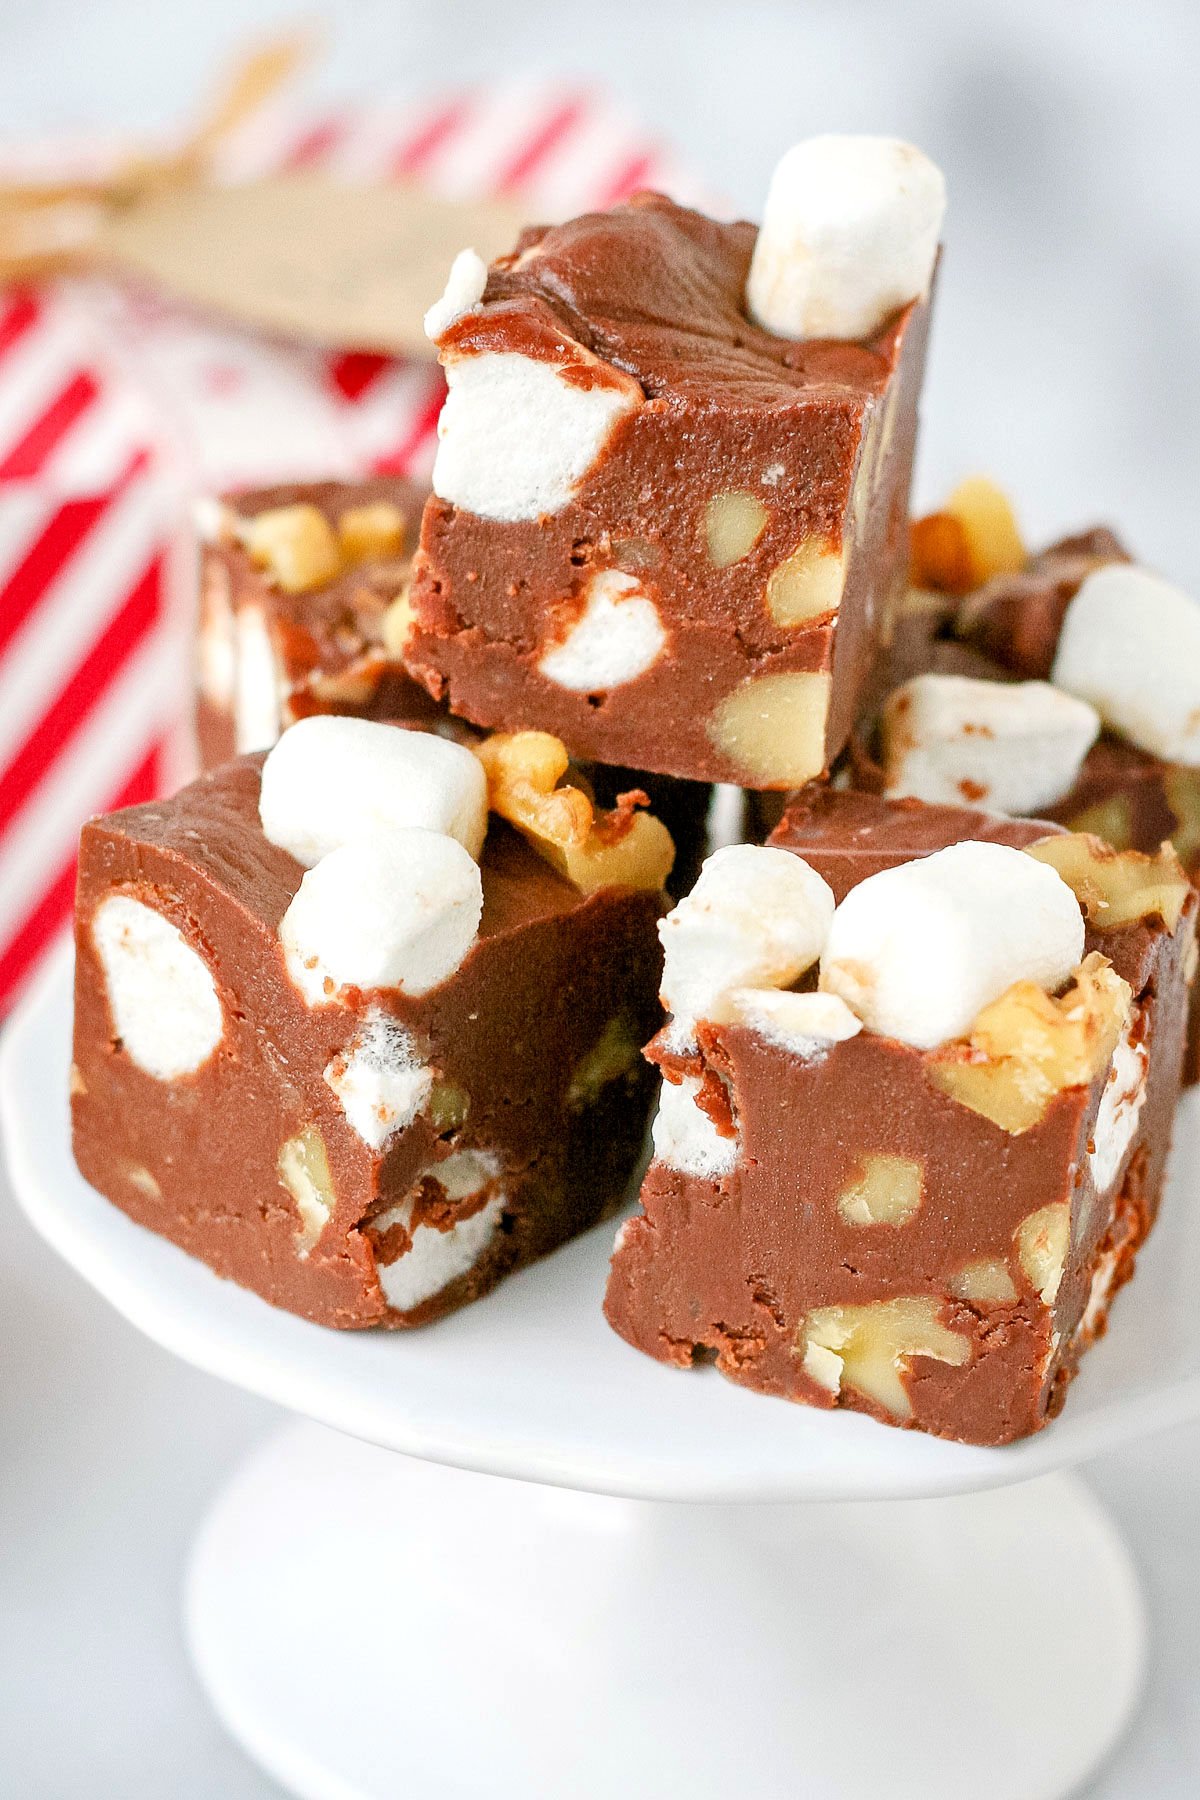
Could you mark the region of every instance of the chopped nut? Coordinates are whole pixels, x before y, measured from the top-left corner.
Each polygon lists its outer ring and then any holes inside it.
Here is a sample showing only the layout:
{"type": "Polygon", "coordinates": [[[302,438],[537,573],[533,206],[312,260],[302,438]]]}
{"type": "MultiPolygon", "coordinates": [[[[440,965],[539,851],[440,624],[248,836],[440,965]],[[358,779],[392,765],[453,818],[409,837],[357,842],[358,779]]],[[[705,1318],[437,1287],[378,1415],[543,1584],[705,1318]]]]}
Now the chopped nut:
{"type": "Polygon", "coordinates": [[[297,1233],[297,1254],[305,1259],[319,1238],[334,1208],[335,1198],[325,1144],[321,1132],[314,1126],[309,1126],[283,1144],[279,1153],[277,1166],[280,1179],[293,1197],[301,1218],[297,1233]]]}
{"type": "Polygon", "coordinates": [[[842,1192],[837,1199],[838,1212],[846,1223],[854,1225],[887,1224],[895,1227],[905,1224],[919,1208],[923,1195],[923,1172],[921,1164],[908,1158],[889,1154],[869,1154],[860,1159],[862,1172],[858,1180],[842,1192]]]}
{"type": "Polygon", "coordinates": [[[392,656],[402,658],[416,623],[416,614],[411,602],[408,584],[401,588],[384,613],[381,627],[384,646],[392,656]]]}
{"type": "Polygon", "coordinates": [[[625,1014],[617,1014],[608,1020],[598,1040],[580,1060],[572,1075],[566,1096],[568,1108],[580,1110],[595,1103],[606,1086],[628,1074],[637,1063],[641,1047],[630,1018],[625,1014]]]}
{"type": "Polygon", "coordinates": [[[437,1080],[432,1088],[428,1113],[434,1129],[440,1136],[461,1129],[466,1120],[469,1110],[469,1095],[456,1084],[437,1080]]]}
{"type": "Polygon", "coordinates": [[[718,705],[708,728],[713,742],[747,780],[778,788],[797,786],[821,774],[825,766],[825,736],[831,686],[830,677],[821,671],[758,676],[730,692],[718,705]]]}
{"type": "Polygon", "coordinates": [[[949,1286],[952,1296],[969,1302],[984,1303],[1012,1303],[1018,1298],[1016,1286],[1005,1262],[998,1257],[984,1257],[968,1263],[950,1280],[949,1286]]]}
{"type": "Polygon", "coordinates": [[[856,1305],[833,1306],[812,1310],[802,1322],[797,1341],[806,1374],[835,1393],[846,1385],[870,1398],[899,1421],[912,1417],[912,1407],[904,1379],[911,1358],[922,1355],[957,1367],[967,1363],[970,1353],[969,1339],[945,1326],[938,1317],[942,1302],[928,1297],[913,1297],[856,1305]]]}
{"type": "Polygon", "coordinates": [[[829,546],[824,540],[813,538],[805,542],[773,570],[766,583],[765,595],[768,612],[775,623],[785,627],[799,626],[835,612],[840,605],[845,579],[845,564],[842,552],[829,546]]]}
{"type": "Polygon", "coordinates": [[[1131,846],[1133,838],[1132,802],[1129,794],[1115,793],[1079,812],[1069,822],[1070,830],[1075,833],[1086,833],[1096,836],[1116,850],[1123,851],[1131,846]]]}
{"type": "Polygon", "coordinates": [[[383,501],[347,509],[340,516],[338,522],[338,537],[343,558],[347,563],[356,564],[364,561],[398,557],[403,554],[406,537],[406,524],[403,514],[391,503],[383,501]]]}
{"type": "Polygon", "coordinates": [[[1102,956],[1094,952],[1083,961],[1066,991],[1059,998],[1048,995],[1032,981],[1017,982],[978,1015],[967,1043],[950,1044],[934,1054],[927,1065],[930,1080],[943,1092],[1015,1136],[1040,1122],[1054,1096],[1067,1088],[1089,1084],[1109,1062],[1129,1015],[1131,989],[1102,956]]]}
{"type": "Polygon", "coordinates": [[[307,682],[304,692],[323,709],[333,710],[343,707],[362,707],[368,705],[374,696],[386,665],[376,653],[368,656],[336,673],[316,675],[307,682]]]}
{"type": "Polygon", "coordinates": [[[704,530],[709,559],[717,570],[729,567],[749,554],[767,526],[769,514],[762,501],[752,494],[743,492],[729,492],[716,495],[707,502],[704,515],[704,530]]]}
{"type": "Polygon", "coordinates": [[[1171,766],[1166,773],[1164,783],[1167,800],[1176,821],[1176,826],[1171,835],[1171,842],[1184,868],[1194,869],[1200,856],[1200,771],[1185,766],[1171,766]]]}
{"type": "Polygon", "coordinates": [[[512,734],[496,733],[475,746],[488,778],[489,808],[517,827],[539,853],[587,895],[605,886],[624,886],[654,891],[661,889],[674,861],[674,844],[665,826],[649,812],[635,810],[638,796],[627,796],[611,811],[598,813],[590,796],[577,786],[561,783],[570,766],[563,742],[549,734],[531,731],[512,734]]]}
{"type": "Polygon", "coordinates": [[[342,569],[342,558],[337,539],[325,515],[314,505],[302,503],[269,510],[241,522],[239,529],[241,540],[252,560],[267,571],[273,581],[286,593],[295,594],[312,590],[337,578],[342,569]]]}
{"type": "Polygon", "coordinates": [[[130,1184],[146,1197],[152,1200],[161,1200],[162,1196],[160,1185],[150,1170],[142,1165],[130,1165],[126,1172],[130,1184]]]}
{"type": "Polygon", "coordinates": [[[942,510],[912,523],[910,545],[910,579],[914,585],[963,595],[998,574],[1019,571],[1029,559],[1011,505],[1002,491],[985,477],[972,477],[960,484],[942,510]]]}
{"type": "Polygon", "coordinates": [[[1057,1202],[1040,1209],[1023,1220],[1015,1233],[1021,1267],[1047,1307],[1053,1304],[1061,1284],[1070,1240],[1070,1207],[1064,1202],[1057,1202]]]}
{"type": "Polygon", "coordinates": [[[1169,931],[1174,931],[1191,887],[1173,847],[1166,843],[1152,856],[1131,850],[1117,851],[1091,834],[1067,833],[1041,839],[1028,847],[1029,854],[1055,868],[1076,895],[1090,923],[1111,928],[1158,914],[1169,931]]]}

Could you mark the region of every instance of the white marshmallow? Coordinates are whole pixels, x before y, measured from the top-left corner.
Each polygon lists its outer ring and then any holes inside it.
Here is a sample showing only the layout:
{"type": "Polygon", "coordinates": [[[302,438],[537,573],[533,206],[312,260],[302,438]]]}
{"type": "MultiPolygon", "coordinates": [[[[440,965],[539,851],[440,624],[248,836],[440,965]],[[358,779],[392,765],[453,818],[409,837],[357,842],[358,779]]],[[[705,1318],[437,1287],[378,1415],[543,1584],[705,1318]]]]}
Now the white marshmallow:
{"type": "Polygon", "coordinates": [[[337,847],[306,873],[278,929],[289,975],[311,1006],[333,1001],[343,986],[370,991],[395,987],[419,996],[447,979],[459,966],[475,940],[484,904],[479,867],[455,839],[434,832],[412,828],[387,830],[337,847]]]}
{"type": "Polygon", "coordinates": [[[487,780],[478,758],[466,746],[441,736],[352,717],[316,715],[303,719],[283,734],[263,764],[259,808],[264,835],[309,868],[338,846],[392,827],[415,827],[452,836],[477,860],[487,829],[487,780]]]}
{"type": "Polygon", "coordinates": [[[932,673],[916,677],[892,693],[883,712],[882,731],[888,797],[911,796],[932,804],[975,804],[997,812],[1027,815],[1062,798],[1071,789],[1101,727],[1095,708],[1045,682],[1006,683],[932,673]]]}
{"type": "Polygon", "coordinates": [[[1019,980],[1032,980],[1049,992],[1061,986],[1082,959],[1085,927],[1078,900],[1056,871],[1019,850],[996,844],[966,841],[871,876],[850,891],[834,913],[821,966],[820,988],[841,996],[870,1030],[924,1049],[967,1034],[980,1011],[1019,980]]]}
{"type": "Polygon", "coordinates": [[[433,474],[433,490],[439,497],[475,514],[498,521],[533,520],[565,508],[600,455],[617,423],[643,403],[643,395],[636,382],[578,347],[569,365],[557,365],[512,351],[448,356],[445,365],[449,391],[438,422],[439,443],[433,474]],[[593,385],[571,382],[559,369],[584,370],[595,379],[593,385]]]}
{"type": "Polygon", "coordinates": [[[283,721],[283,679],[262,607],[244,605],[237,609],[234,714],[236,749],[241,754],[269,748],[279,738],[283,721]]]}
{"type": "Polygon", "coordinates": [[[692,891],[658,925],[666,957],[660,995],[673,1016],[669,1041],[681,1048],[693,1042],[697,1020],[719,1023],[729,1017],[729,995],[743,987],[785,987],[796,981],[820,956],[834,910],[834,896],[825,881],[800,858],[781,849],[741,844],[725,846],[708,858],[692,891]]]}
{"type": "Polygon", "coordinates": [[[746,296],[750,316],[767,329],[783,337],[860,339],[871,335],[896,310],[927,291],[935,263],[946,198],[943,174],[923,153],[907,143],[883,137],[827,135],[797,144],[784,155],[773,174],[747,281],[746,296]]]}
{"type": "Polygon", "coordinates": [[[484,293],[488,275],[487,265],[472,247],[459,252],[452,263],[442,296],[425,312],[423,324],[426,336],[436,342],[457,320],[476,308],[484,293]]]}
{"type": "Polygon", "coordinates": [[[635,577],[620,570],[603,570],[593,575],[585,588],[584,608],[565,638],[543,653],[538,666],[543,676],[572,691],[599,692],[628,683],[647,671],[656,662],[667,640],[656,606],[635,577]]]}
{"type": "Polygon", "coordinates": [[[140,1069],[159,1080],[171,1080],[198,1070],[215,1051],[223,1036],[223,1014],[213,975],[200,955],[163,914],[126,894],[115,893],[103,900],[92,919],[91,936],[104,973],[112,1022],[125,1052],[140,1069]]]}
{"type": "Polygon", "coordinates": [[[770,1043],[806,1061],[815,1060],[827,1054],[834,1044],[856,1036],[862,1029],[862,1023],[838,996],[830,993],[781,991],[747,988],[734,991],[730,998],[737,1019],[770,1043]]]}
{"type": "Polygon", "coordinates": [[[664,1080],[661,1087],[658,1108],[651,1128],[655,1159],[681,1172],[707,1178],[719,1178],[736,1168],[740,1154],[740,1144],[737,1138],[723,1136],[697,1102],[700,1084],[694,1077],[686,1077],[679,1083],[664,1080]]]}
{"type": "Polygon", "coordinates": [[[345,1049],[332,1059],[324,1072],[324,1079],[339,1100],[348,1122],[366,1144],[377,1151],[396,1133],[410,1125],[429,1100],[433,1083],[433,1072],[419,1054],[415,1040],[399,1021],[377,1011],[368,1015],[345,1049]]]}
{"type": "Polygon", "coordinates": [[[1200,607],[1186,594],[1155,575],[1133,565],[1113,563],[1089,573],[1067,608],[1050,679],[1058,686],[1094,705],[1107,725],[1150,752],[1177,763],[1200,767],[1200,607]]]}
{"type": "Polygon", "coordinates": [[[1148,1054],[1144,1041],[1132,1041],[1132,1034],[1137,1022],[1135,1017],[1127,1027],[1114,1052],[1108,1079],[1098,1109],[1092,1136],[1092,1147],[1089,1158],[1092,1175],[1098,1192],[1105,1195],[1116,1182],[1135,1137],[1140,1113],[1145,1101],[1147,1088],[1148,1054]]]}
{"type": "MultiPolygon", "coordinates": [[[[474,1266],[498,1229],[507,1198],[502,1188],[490,1196],[478,1210],[446,1231],[420,1223],[412,1233],[412,1243],[395,1261],[377,1266],[380,1284],[389,1305],[400,1311],[409,1311],[437,1293],[474,1266]]],[[[490,1153],[466,1149],[424,1169],[417,1182],[433,1177],[452,1202],[470,1199],[498,1180],[499,1160],[490,1153]]],[[[373,1220],[374,1229],[383,1231],[399,1223],[410,1229],[413,1204],[411,1195],[373,1220]]]]}

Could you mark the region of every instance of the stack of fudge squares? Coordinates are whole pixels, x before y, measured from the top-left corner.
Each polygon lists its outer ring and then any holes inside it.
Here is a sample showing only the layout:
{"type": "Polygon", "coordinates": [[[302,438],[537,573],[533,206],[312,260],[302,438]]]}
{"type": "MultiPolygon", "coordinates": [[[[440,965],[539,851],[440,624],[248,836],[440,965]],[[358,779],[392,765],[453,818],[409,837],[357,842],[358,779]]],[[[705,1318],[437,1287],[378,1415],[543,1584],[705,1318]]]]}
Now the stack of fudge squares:
{"type": "Polygon", "coordinates": [[[621,1206],[652,1114],[652,1159],[594,1300],[627,1343],[668,1365],[708,1363],[748,1388],[971,1442],[1006,1443],[1052,1417],[1156,1216],[1184,1064],[1200,864],[1200,610],[1095,529],[1030,557],[1002,494],[978,480],[912,527],[908,515],[918,401],[944,206],[943,177],[915,148],[880,138],[818,138],[789,150],[773,175],[762,226],[718,222],[654,194],[524,236],[491,268],[464,250],[426,321],[448,378],[431,494],[403,480],[276,489],[204,504],[196,668],[203,775],[173,798],[91,821],[81,838],[73,1102],[75,1155],[86,1178],[131,1216],[274,1303],[330,1326],[417,1326],[443,1315],[621,1206]],[[742,838],[704,855],[713,784],[742,790],[742,838]]]}

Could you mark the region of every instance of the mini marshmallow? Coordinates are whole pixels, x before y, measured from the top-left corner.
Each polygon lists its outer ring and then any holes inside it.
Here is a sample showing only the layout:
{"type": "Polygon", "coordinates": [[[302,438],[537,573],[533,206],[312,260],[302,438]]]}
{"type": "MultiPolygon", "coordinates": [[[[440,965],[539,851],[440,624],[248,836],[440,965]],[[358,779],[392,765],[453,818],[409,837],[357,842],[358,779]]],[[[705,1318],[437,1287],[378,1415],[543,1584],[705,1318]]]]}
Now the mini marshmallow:
{"type": "MultiPolygon", "coordinates": [[[[446,1230],[420,1223],[411,1233],[411,1244],[392,1262],[378,1265],[379,1282],[389,1305],[403,1312],[413,1309],[474,1267],[498,1229],[507,1199],[502,1189],[490,1195],[480,1208],[446,1230]]],[[[435,1180],[452,1203],[472,1199],[498,1180],[500,1163],[493,1153],[467,1149],[424,1168],[415,1186],[427,1178],[435,1180]]],[[[399,1224],[410,1230],[414,1203],[411,1195],[371,1221],[377,1233],[399,1224]]]]}
{"type": "Polygon", "coordinates": [[[116,893],[102,901],[92,920],[91,937],[103,969],[112,1023],[125,1053],[144,1072],[160,1080],[171,1080],[198,1070],[215,1051],[223,1036],[223,1014],[213,975],[200,955],[162,913],[126,894],[116,893]]]}
{"type": "Polygon", "coordinates": [[[278,929],[290,977],[311,1006],[334,1001],[343,987],[370,990],[394,988],[418,996],[437,986],[458,968],[475,940],[484,905],[480,868],[456,839],[435,832],[411,828],[382,830],[370,839],[357,839],[333,850],[307,872],[278,929]]]}
{"type": "Polygon", "coordinates": [[[448,356],[444,361],[449,391],[438,422],[439,443],[433,474],[433,490],[439,497],[480,516],[499,521],[531,520],[557,512],[567,505],[603,451],[615,426],[644,401],[637,382],[576,346],[570,363],[559,365],[510,351],[448,356]]]}
{"type": "Polygon", "coordinates": [[[600,692],[631,682],[654,665],[666,642],[666,635],[656,607],[635,577],[616,569],[597,572],[586,585],[583,610],[565,637],[542,655],[538,667],[542,674],[562,687],[581,692],[600,692]]]}
{"type": "Polygon", "coordinates": [[[800,992],[745,988],[734,991],[729,998],[737,1021],[754,1031],[768,1042],[805,1061],[817,1060],[827,1054],[833,1045],[857,1035],[862,1029],[862,1023],[837,994],[818,992],[800,992]]]}
{"type": "Polygon", "coordinates": [[[821,965],[820,988],[841,996],[869,1030],[924,1049],[967,1034],[980,1011],[1019,980],[1029,980],[1052,992],[1064,983],[1084,955],[1084,921],[1077,897],[1054,870],[1019,850],[999,844],[964,842],[870,876],[850,891],[834,913],[821,965]]]}
{"type": "Polygon", "coordinates": [[[344,843],[392,828],[416,827],[454,837],[475,860],[482,850],[488,819],[486,777],[478,758],[464,745],[436,735],[352,717],[315,715],[298,722],[280,738],[263,765],[259,809],[265,836],[309,868],[344,843]]]}
{"type": "Polygon", "coordinates": [[[658,925],[666,957],[660,995],[673,1016],[669,1038],[681,1047],[694,1041],[695,1023],[702,1018],[718,1024],[729,1016],[729,997],[735,989],[750,987],[787,987],[819,958],[834,911],[832,889],[802,859],[782,849],[741,844],[723,847],[708,858],[692,891],[658,925]]]}
{"type": "Polygon", "coordinates": [[[1176,763],[1200,767],[1200,607],[1184,592],[1136,565],[1113,563],[1089,573],[1069,604],[1063,623],[1050,679],[1057,685],[1094,705],[1107,725],[1144,749],[1176,763]]]}
{"type": "Polygon", "coordinates": [[[237,752],[241,754],[270,748],[281,735],[283,705],[282,676],[262,607],[243,606],[237,609],[235,626],[236,652],[234,707],[235,739],[237,752]]]}
{"type": "Polygon", "coordinates": [[[323,1078],[338,1098],[349,1124],[369,1147],[378,1150],[397,1132],[409,1126],[429,1100],[433,1083],[432,1070],[420,1055],[411,1033],[397,1020],[377,1011],[368,1015],[348,1045],[326,1067],[323,1078]]]}
{"type": "Polygon", "coordinates": [[[910,796],[932,804],[975,804],[1002,813],[1030,814],[1061,799],[1071,789],[1101,727],[1095,708],[1045,682],[1004,683],[930,672],[914,678],[893,692],[884,709],[882,730],[887,796],[910,796]]]}
{"type": "Polygon", "coordinates": [[[488,275],[487,265],[472,247],[459,252],[452,263],[443,294],[425,313],[423,323],[426,336],[435,342],[459,319],[474,309],[482,298],[486,287],[488,275]]]}
{"type": "Polygon", "coordinates": [[[1113,1187],[1133,1142],[1147,1090],[1148,1052],[1145,1043],[1131,1036],[1138,1023],[1136,1014],[1115,1048],[1109,1075],[1096,1116],[1089,1159],[1092,1175],[1098,1192],[1103,1195],[1113,1187]]]}
{"type": "Polygon", "coordinates": [[[784,155],[773,174],[747,280],[746,298],[749,314],[767,330],[788,338],[862,339],[871,335],[898,309],[927,291],[932,277],[946,201],[944,177],[919,149],[898,140],[880,137],[826,135],[797,144],[784,155]]]}
{"type": "Polygon", "coordinates": [[[740,1154],[739,1139],[720,1135],[708,1114],[696,1103],[701,1084],[696,1078],[686,1077],[679,1083],[663,1080],[658,1107],[652,1126],[652,1139],[655,1159],[680,1172],[708,1178],[718,1178],[736,1168],[740,1154]]]}

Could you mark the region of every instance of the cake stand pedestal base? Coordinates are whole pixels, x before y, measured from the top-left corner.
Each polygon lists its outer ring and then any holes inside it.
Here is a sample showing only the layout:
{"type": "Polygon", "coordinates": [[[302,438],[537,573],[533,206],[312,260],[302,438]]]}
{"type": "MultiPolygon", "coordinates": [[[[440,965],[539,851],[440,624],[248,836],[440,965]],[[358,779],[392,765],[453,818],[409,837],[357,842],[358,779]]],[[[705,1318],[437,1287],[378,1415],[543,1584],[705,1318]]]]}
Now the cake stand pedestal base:
{"type": "Polygon", "coordinates": [[[1102,1762],[1126,1724],[1142,1683],[1146,1631],[1137,1583],[1121,1541],[1085,1488],[1063,1474],[972,1497],[919,1501],[704,1506],[619,1499],[524,1484],[409,1460],[308,1423],[283,1428],[232,1477],[203,1527],[190,1568],[186,1605],[193,1659],[219,1715],[250,1755],[302,1800],[725,1800],[962,1800],[1062,1800],[1102,1762]]]}

